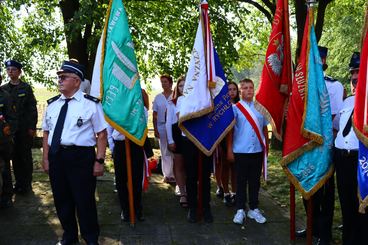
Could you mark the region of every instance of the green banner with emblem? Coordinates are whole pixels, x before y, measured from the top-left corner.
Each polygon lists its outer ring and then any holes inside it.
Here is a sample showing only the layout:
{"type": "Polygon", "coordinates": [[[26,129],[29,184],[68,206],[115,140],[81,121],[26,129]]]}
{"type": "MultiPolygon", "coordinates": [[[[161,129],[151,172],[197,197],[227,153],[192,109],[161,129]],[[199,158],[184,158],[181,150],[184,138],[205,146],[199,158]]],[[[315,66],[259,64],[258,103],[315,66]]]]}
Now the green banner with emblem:
{"type": "Polygon", "coordinates": [[[100,75],[101,81],[101,93],[102,105],[107,121],[117,130],[138,145],[143,145],[147,135],[147,121],[144,108],[136,58],[134,50],[134,45],[130,33],[127,17],[122,0],[111,0],[108,11],[102,40],[101,51],[100,75]]]}

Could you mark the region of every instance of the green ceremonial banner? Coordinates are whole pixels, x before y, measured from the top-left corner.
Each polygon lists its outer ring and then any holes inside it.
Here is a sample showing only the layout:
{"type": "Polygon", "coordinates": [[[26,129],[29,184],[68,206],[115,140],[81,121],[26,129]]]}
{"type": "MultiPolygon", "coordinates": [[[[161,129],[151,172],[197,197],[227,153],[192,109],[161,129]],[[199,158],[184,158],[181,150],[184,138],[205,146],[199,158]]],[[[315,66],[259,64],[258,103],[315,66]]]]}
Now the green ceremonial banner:
{"type": "Polygon", "coordinates": [[[134,45],[130,34],[127,17],[122,0],[111,0],[108,11],[102,40],[101,63],[101,89],[102,105],[107,121],[117,130],[135,143],[141,146],[143,145],[147,135],[147,123],[145,114],[139,77],[134,49],[134,45]]]}

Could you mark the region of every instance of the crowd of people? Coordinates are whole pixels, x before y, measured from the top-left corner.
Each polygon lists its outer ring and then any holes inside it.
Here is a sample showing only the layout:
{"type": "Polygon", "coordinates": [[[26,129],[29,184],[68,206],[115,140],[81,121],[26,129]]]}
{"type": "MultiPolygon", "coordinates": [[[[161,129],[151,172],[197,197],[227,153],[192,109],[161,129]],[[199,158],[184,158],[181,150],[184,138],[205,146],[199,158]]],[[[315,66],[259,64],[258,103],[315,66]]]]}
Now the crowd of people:
{"type": "MultiPolygon", "coordinates": [[[[205,156],[188,137],[180,129],[178,124],[185,80],[184,76],[178,78],[173,90],[173,78],[169,75],[165,74],[160,77],[162,92],[155,97],[152,105],[154,133],[159,142],[163,177],[163,182],[176,184],[175,194],[181,207],[188,209],[187,220],[192,223],[201,221],[212,223],[214,219],[211,208],[211,174],[214,175],[217,185],[216,195],[223,200],[224,205],[235,208],[233,223],[243,225],[247,217],[263,224],[267,220],[264,213],[259,207],[259,194],[263,161],[268,148],[268,123],[264,116],[256,109],[254,99],[254,82],[249,79],[242,79],[239,83],[227,82],[228,90],[235,118],[235,126],[218,146],[212,156],[205,156]]],[[[60,94],[48,100],[48,105],[42,121],[43,139],[43,169],[49,175],[56,211],[64,232],[59,244],[73,244],[78,242],[78,229],[87,244],[98,244],[99,228],[95,196],[96,184],[96,177],[103,175],[106,147],[111,149],[114,164],[116,187],[120,203],[122,221],[131,221],[128,186],[127,159],[125,136],[111,126],[105,121],[101,104],[98,99],[89,95],[89,81],[85,79],[85,68],[75,59],[63,62],[57,74],[60,94]]],[[[0,87],[0,198],[0,208],[11,208],[13,193],[26,194],[32,191],[32,177],[33,165],[31,149],[37,121],[36,100],[31,87],[20,79],[22,72],[22,63],[11,59],[4,64],[10,81],[0,87]],[[13,184],[11,172],[11,165],[14,172],[15,179],[13,184]]],[[[360,53],[354,53],[349,64],[351,96],[346,97],[341,83],[331,77],[325,76],[326,85],[329,92],[335,141],[333,162],[336,170],[337,187],[342,213],[342,239],[344,245],[365,244],[364,233],[368,227],[368,214],[359,214],[358,209],[357,182],[358,140],[352,128],[351,120],[360,61],[360,53]]],[[[335,198],[335,184],[333,176],[326,183],[313,197],[313,235],[317,244],[330,244],[332,236],[331,232],[335,198]]],[[[131,169],[133,191],[134,215],[138,221],[143,221],[142,183],[146,170],[146,161],[154,154],[147,140],[143,147],[130,141],[131,169]]],[[[319,47],[324,70],[327,69],[327,48],[319,47]]],[[[147,121],[149,106],[147,93],[142,89],[142,99],[144,103],[147,121]]],[[[297,236],[305,236],[305,229],[297,232],[297,236]]]]}

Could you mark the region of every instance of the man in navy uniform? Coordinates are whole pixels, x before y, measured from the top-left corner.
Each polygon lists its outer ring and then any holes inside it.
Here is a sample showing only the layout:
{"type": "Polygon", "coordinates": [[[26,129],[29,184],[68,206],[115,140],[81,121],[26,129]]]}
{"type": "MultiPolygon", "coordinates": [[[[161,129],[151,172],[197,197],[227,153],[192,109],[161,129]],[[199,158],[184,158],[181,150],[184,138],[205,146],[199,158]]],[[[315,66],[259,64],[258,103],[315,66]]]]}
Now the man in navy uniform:
{"type": "Polygon", "coordinates": [[[38,115],[37,110],[37,103],[31,86],[20,79],[22,72],[22,64],[14,60],[9,60],[5,62],[7,74],[11,81],[1,87],[11,95],[13,106],[16,112],[17,122],[18,127],[15,133],[14,144],[14,150],[12,156],[12,163],[15,179],[15,183],[14,192],[21,194],[26,194],[32,190],[32,179],[33,167],[32,152],[31,150],[34,136],[35,136],[38,115]]]}
{"type": "Polygon", "coordinates": [[[77,214],[82,238],[89,244],[98,244],[99,229],[95,197],[96,177],[103,175],[105,153],[107,142],[106,124],[103,114],[102,107],[98,99],[84,93],[79,89],[84,77],[84,66],[64,60],[61,68],[58,72],[58,86],[61,94],[48,100],[48,106],[43,121],[42,127],[44,131],[43,136],[43,170],[49,173],[56,211],[64,231],[62,239],[58,244],[65,245],[78,243],[78,227],[76,218],[77,214]],[[97,153],[94,151],[97,143],[97,153]]]}
{"type": "MultiPolygon", "coordinates": [[[[11,174],[10,165],[10,160],[13,143],[14,132],[16,131],[16,115],[11,102],[10,94],[0,87],[0,208],[8,208],[13,206],[12,198],[13,194],[12,178],[11,174]]],[[[1,70],[0,68],[0,86],[2,81],[1,70]]]]}
{"type": "MultiPolygon", "coordinates": [[[[313,196],[312,202],[313,204],[313,236],[317,238],[318,244],[323,245],[331,244],[329,243],[332,238],[332,228],[334,211],[335,191],[334,193],[335,187],[334,176],[332,175],[327,181],[313,196]]],[[[325,79],[326,86],[329,94],[331,111],[332,116],[331,120],[336,121],[334,118],[341,108],[343,103],[343,97],[344,89],[342,84],[337,80],[329,76],[325,75],[324,79],[325,79]]],[[[318,46],[324,73],[328,67],[326,60],[328,51],[327,47],[318,46]]],[[[297,237],[305,237],[306,233],[305,229],[297,231],[297,237]]],[[[333,126],[334,135],[336,135],[338,127],[335,122],[333,126]]],[[[303,200],[306,209],[307,202],[303,200]]]]}
{"type": "Polygon", "coordinates": [[[357,176],[358,156],[359,142],[352,127],[352,118],[354,109],[355,97],[355,91],[358,80],[360,61],[360,53],[354,51],[349,64],[349,68],[351,76],[350,83],[352,96],[348,97],[344,100],[342,108],[337,116],[337,120],[339,123],[339,130],[335,142],[335,150],[334,159],[336,170],[337,187],[339,196],[342,215],[343,226],[342,239],[344,245],[360,245],[367,244],[367,240],[366,236],[368,224],[368,214],[361,214],[358,212],[359,202],[357,194],[357,176]]]}

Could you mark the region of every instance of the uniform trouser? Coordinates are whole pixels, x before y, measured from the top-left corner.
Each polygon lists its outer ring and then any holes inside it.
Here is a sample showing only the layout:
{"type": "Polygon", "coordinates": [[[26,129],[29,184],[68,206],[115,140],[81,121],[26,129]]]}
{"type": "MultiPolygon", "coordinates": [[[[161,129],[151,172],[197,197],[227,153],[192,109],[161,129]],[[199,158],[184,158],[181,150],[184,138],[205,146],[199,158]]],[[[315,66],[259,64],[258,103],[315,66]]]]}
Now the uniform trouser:
{"type": "Polygon", "coordinates": [[[247,186],[249,193],[249,208],[253,210],[254,209],[258,208],[259,199],[258,198],[260,186],[260,178],[262,170],[263,152],[258,153],[234,153],[237,185],[236,198],[236,205],[237,209],[245,209],[245,205],[247,201],[247,186]]]}
{"type": "MultiPolygon", "coordinates": [[[[320,238],[323,242],[329,242],[332,237],[332,228],[334,211],[335,191],[335,185],[334,176],[332,175],[322,187],[312,196],[313,214],[313,236],[320,238]]],[[[304,206],[307,210],[307,201],[303,199],[304,206]]]]}
{"type": "Polygon", "coordinates": [[[159,122],[157,126],[160,136],[159,142],[161,155],[162,170],[164,177],[172,178],[174,177],[173,168],[173,154],[169,151],[165,124],[160,123],[159,122]]]}
{"type": "Polygon", "coordinates": [[[96,178],[93,174],[93,168],[95,160],[95,151],[93,147],[72,147],[65,149],[62,146],[59,151],[54,155],[49,154],[49,175],[54,198],[54,202],[59,219],[64,230],[63,240],[70,241],[75,241],[78,237],[78,229],[75,211],[77,214],[81,235],[88,242],[97,242],[99,234],[99,229],[95,197],[96,182],[96,178]]]}
{"type": "MultiPolygon", "coordinates": [[[[128,188],[127,165],[126,156],[125,141],[114,141],[115,145],[113,153],[116,187],[118,192],[121,208],[123,212],[129,214],[129,195],[128,188]]],[[[143,148],[137,145],[130,141],[131,156],[132,178],[133,188],[134,208],[136,213],[142,212],[142,189],[143,171],[144,161],[143,148]]]]}
{"type": "Polygon", "coordinates": [[[343,233],[342,235],[343,245],[360,245],[367,244],[367,239],[366,235],[368,231],[368,214],[361,214],[358,212],[359,202],[357,195],[357,172],[358,156],[357,151],[348,153],[347,151],[336,149],[334,157],[336,172],[337,185],[341,208],[343,224],[343,233]]]}
{"type": "Polygon", "coordinates": [[[1,176],[2,174],[2,178],[3,182],[1,198],[0,198],[2,202],[6,202],[12,199],[13,193],[12,177],[11,172],[10,161],[9,157],[2,158],[3,162],[4,160],[4,166],[1,176]]]}
{"type": "Polygon", "coordinates": [[[199,154],[202,154],[202,192],[202,205],[204,210],[209,209],[210,207],[210,177],[213,163],[212,161],[212,157],[208,157],[201,153],[195,145],[189,140],[185,137],[183,137],[183,155],[185,164],[186,176],[186,186],[188,205],[190,209],[195,210],[198,204],[198,177],[198,168],[199,154]]]}
{"type": "Polygon", "coordinates": [[[33,138],[29,135],[27,130],[20,130],[16,132],[14,140],[14,150],[12,156],[12,164],[14,172],[15,180],[15,187],[27,190],[31,189],[33,166],[32,152],[31,150],[33,142],[33,138]]]}
{"type": "Polygon", "coordinates": [[[0,156],[0,202],[1,200],[2,193],[3,183],[3,177],[2,177],[5,165],[5,163],[4,159],[0,156]]]}

